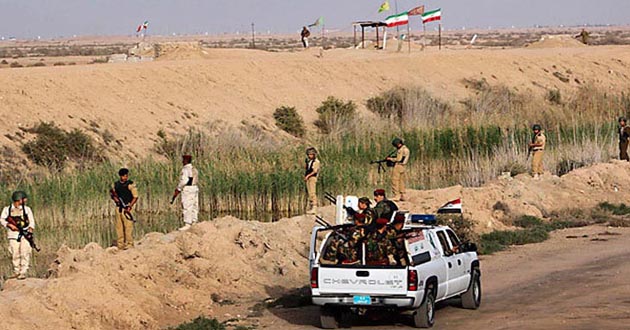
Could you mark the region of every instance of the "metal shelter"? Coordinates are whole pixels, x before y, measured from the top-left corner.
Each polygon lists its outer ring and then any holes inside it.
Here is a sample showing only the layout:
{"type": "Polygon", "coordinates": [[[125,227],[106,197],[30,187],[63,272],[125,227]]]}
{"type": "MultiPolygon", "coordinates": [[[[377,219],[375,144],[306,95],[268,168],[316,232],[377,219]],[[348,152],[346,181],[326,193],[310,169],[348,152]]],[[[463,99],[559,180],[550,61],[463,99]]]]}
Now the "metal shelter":
{"type": "Polygon", "coordinates": [[[361,47],[365,49],[365,28],[367,27],[376,28],[376,46],[378,49],[380,44],[379,41],[379,28],[388,26],[384,22],[370,21],[360,21],[352,23],[354,32],[354,46],[357,47],[357,26],[361,26],[361,47]]]}

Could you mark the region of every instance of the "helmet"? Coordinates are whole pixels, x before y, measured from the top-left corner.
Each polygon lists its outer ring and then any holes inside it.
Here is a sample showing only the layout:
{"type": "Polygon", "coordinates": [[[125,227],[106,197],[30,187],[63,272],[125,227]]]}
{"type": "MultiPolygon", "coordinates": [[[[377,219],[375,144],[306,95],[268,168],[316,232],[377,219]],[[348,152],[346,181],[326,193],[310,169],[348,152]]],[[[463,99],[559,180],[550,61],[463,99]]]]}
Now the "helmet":
{"type": "Polygon", "coordinates": [[[14,191],[12,195],[12,201],[19,201],[28,198],[27,194],[23,191],[14,191]]]}
{"type": "Polygon", "coordinates": [[[623,117],[619,117],[618,122],[623,122],[621,121],[626,122],[627,122],[626,118],[622,116],[623,117]]]}
{"type": "Polygon", "coordinates": [[[534,124],[532,127],[532,130],[539,130],[539,132],[542,128],[541,129],[541,125],[538,124],[534,124]]]}
{"type": "Polygon", "coordinates": [[[307,155],[312,154],[317,155],[317,151],[316,148],[312,147],[310,147],[306,149],[306,153],[307,155]]]}
{"type": "Polygon", "coordinates": [[[392,140],[392,145],[394,146],[398,146],[396,145],[401,144],[404,142],[399,138],[397,137],[392,140]]]}

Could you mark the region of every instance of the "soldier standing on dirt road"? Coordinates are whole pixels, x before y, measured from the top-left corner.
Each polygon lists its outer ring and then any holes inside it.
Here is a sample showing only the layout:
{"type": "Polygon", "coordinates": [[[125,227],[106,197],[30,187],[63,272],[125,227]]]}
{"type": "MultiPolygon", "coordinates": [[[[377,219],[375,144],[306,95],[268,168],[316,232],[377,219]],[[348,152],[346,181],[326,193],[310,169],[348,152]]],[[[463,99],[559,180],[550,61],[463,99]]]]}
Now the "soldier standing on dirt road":
{"type": "Polygon", "coordinates": [[[23,224],[23,228],[27,228],[30,233],[34,231],[35,223],[32,211],[25,203],[28,197],[24,191],[15,191],[12,195],[12,204],[2,210],[0,217],[0,224],[7,229],[7,237],[9,245],[9,251],[12,257],[13,270],[14,274],[9,278],[25,279],[29,266],[32,249],[27,239],[22,237],[19,243],[17,240],[19,235],[19,228],[14,225],[7,222],[7,218],[11,217],[19,223],[23,224]]]}
{"type": "Polygon", "coordinates": [[[181,231],[187,230],[198,221],[199,204],[198,173],[197,169],[192,166],[192,155],[182,155],[182,161],[183,167],[180,175],[180,179],[171,199],[171,203],[173,203],[177,196],[181,193],[181,198],[183,213],[184,226],[178,229],[181,231]]]}
{"type": "Polygon", "coordinates": [[[134,223],[132,219],[128,219],[127,216],[132,210],[138,199],[138,192],[136,186],[133,181],[129,180],[129,170],[126,168],[121,168],[118,172],[120,179],[112,185],[112,191],[115,192],[116,197],[122,201],[127,206],[126,209],[117,206],[116,213],[115,225],[117,236],[117,248],[120,250],[124,250],[134,246],[133,236],[133,227],[134,223]]]}
{"type": "Polygon", "coordinates": [[[627,151],[629,143],[630,135],[630,127],[626,126],[627,122],[626,117],[620,117],[618,121],[620,126],[619,131],[619,159],[622,160],[630,161],[630,158],[627,151]]]}
{"type": "Polygon", "coordinates": [[[543,173],[543,158],[546,142],[546,138],[539,123],[532,126],[533,133],[532,140],[529,146],[532,153],[532,176],[537,180],[543,173]]]}
{"type": "Polygon", "coordinates": [[[306,186],[309,202],[309,208],[307,213],[311,214],[315,214],[318,204],[316,188],[317,178],[321,165],[319,159],[317,159],[317,150],[313,147],[311,147],[306,150],[307,157],[305,161],[305,174],[304,179],[306,186]]]}
{"type": "Polygon", "coordinates": [[[396,157],[387,157],[386,160],[394,162],[394,166],[392,171],[391,184],[393,199],[391,200],[397,201],[395,200],[404,201],[405,199],[405,189],[406,171],[405,169],[409,159],[410,153],[409,149],[404,145],[403,141],[399,138],[394,138],[392,141],[392,145],[397,148],[396,157]]]}

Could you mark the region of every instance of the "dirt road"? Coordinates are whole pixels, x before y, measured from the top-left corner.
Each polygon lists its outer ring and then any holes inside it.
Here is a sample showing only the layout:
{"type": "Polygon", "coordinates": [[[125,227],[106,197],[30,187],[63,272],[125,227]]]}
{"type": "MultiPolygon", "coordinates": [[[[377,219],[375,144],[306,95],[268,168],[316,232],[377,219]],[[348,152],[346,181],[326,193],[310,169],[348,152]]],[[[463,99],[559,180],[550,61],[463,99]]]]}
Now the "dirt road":
{"type": "MultiPolygon", "coordinates": [[[[436,314],[436,322],[434,329],[466,330],[485,329],[630,329],[630,228],[607,228],[602,225],[558,231],[552,234],[552,238],[544,243],[514,247],[508,251],[482,258],[482,273],[483,300],[480,310],[471,311],[458,308],[456,300],[442,304],[436,314]]],[[[287,329],[313,329],[318,327],[319,315],[316,306],[294,309],[279,309],[268,311],[260,321],[260,328],[287,329]]],[[[352,326],[359,329],[395,329],[411,328],[409,320],[403,317],[393,317],[380,321],[357,321],[352,326]]]]}

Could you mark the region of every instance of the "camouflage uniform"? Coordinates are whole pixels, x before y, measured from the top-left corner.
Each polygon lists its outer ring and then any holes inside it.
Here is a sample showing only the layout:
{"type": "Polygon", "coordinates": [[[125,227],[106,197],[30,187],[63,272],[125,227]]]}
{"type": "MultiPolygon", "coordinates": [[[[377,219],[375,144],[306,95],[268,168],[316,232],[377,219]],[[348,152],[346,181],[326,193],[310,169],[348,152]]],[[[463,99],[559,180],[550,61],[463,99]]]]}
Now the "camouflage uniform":
{"type": "Polygon", "coordinates": [[[367,234],[365,238],[366,258],[366,265],[390,265],[393,258],[396,252],[395,248],[388,236],[388,231],[381,232],[377,231],[374,231],[367,234]]]}
{"type": "Polygon", "coordinates": [[[406,266],[406,260],[406,251],[404,241],[404,239],[401,234],[401,231],[396,230],[393,226],[388,226],[386,232],[387,234],[387,238],[391,241],[395,251],[394,255],[394,259],[395,259],[398,265],[406,266]]]}
{"type": "Polygon", "coordinates": [[[365,214],[365,225],[371,225],[374,221],[376,219],[374,210],[368,207],[367,209],[361,211],[361,214],[365,214]]]}
{"type": "Polygon", "coordinates": [[[358,227],[351,227],[341,228],[336,232],[349,239],[346,241],[339,235],[333,233],[322,257],[323,260],[336,264],[346,263],[345,264],[359,262],[357,243],[362,235],[362,231],[357,230],[358,227]]]}
{"type": "Polygon", "coordinates": [[[389,200],[385,199],[377,203],[373,210],[374,212],[374,219],[384,218],[390,220],[394,212],[398,210],[398,209],[397,205],[393,202],[389,200]]]}

